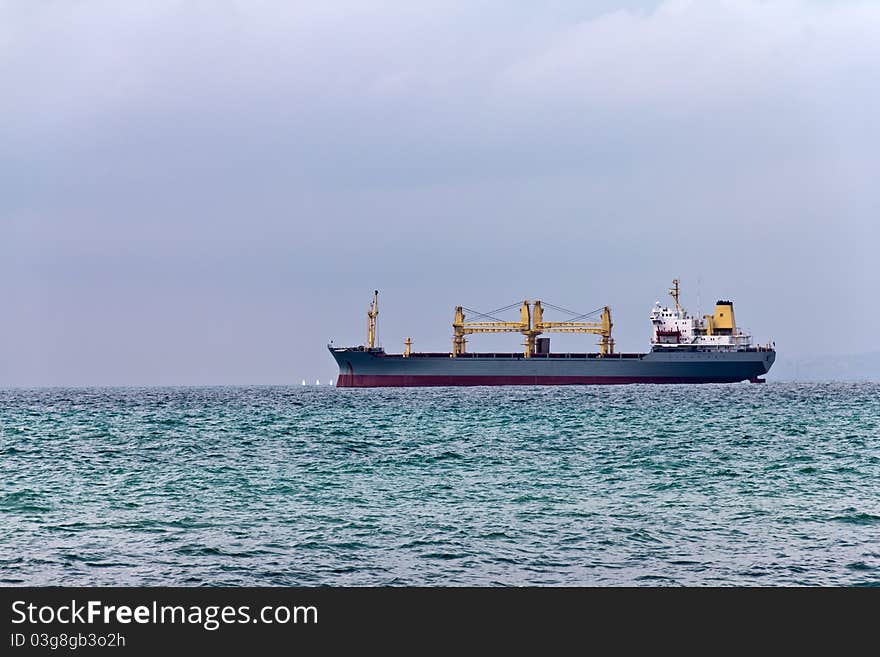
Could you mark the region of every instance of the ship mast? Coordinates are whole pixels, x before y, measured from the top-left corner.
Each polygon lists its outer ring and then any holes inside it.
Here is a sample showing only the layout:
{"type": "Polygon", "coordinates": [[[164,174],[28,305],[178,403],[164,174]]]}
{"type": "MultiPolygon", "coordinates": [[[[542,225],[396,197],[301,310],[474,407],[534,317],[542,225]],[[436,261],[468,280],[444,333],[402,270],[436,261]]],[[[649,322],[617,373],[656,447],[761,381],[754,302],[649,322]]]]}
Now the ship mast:
{"type": "Polygon", "coordinates": [[[672,280],[673,286],[669,291],[669,293],[672,297],[674,299],[676,311],[680,314],[682,310],[682,308],[679,302],[679,293],[680,295],[679,284],[680,282],[678,278],[672,280]]]}
{"type": "Polygon", "coordinates": [[[367,313],[368,321],[368,336],[367,345],[369,349],[375,348],[377,324],[377,317],[379,313],[378,308],[378,290],[374,290],[374,297],[370,308],[367,313]]]}

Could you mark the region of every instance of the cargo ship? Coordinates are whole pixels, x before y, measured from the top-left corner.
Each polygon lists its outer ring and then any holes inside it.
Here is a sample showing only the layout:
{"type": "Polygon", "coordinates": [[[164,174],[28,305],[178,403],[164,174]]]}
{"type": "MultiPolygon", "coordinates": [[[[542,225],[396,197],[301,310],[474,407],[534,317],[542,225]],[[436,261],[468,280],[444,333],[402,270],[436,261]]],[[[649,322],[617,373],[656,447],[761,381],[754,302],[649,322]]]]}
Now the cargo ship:
{"type": "Polygon", "coordinates": [[[339,369],[336,387],[368,387],[549,385],[729,383],[747,381],[761,384],[776,359],[775,343],[752,345],[752,337],[737,327],[731,300],[717,300],[713,314],[694,318],[681,305],[679,280],[675,279],[669,293],[675,304],[664,306],[657,300],[649,315],[651,326],[651,349],[646,353],[619,353],[615,352],[610,308],[606,306],[581,315],[539,300],[532,302],[527,300],[487,313],[481,313],[459,306],[455,308],[451,351],[420,353],[412,350],[412,338],[405,339],[403,353],[387,353],[375,344],[378,313],[378,290],[367,313],[367,343],[361,346],[347,347],[327,346],[339,369]],[[507,332],[525,335],[524,350],[515,353],[471,352],[466,349],[469,335],[507,332]],[[592,353],[552,353],[548,333],[582,333],[599,335],[599,351],[592,353]],[[544,321],[544,307],[572,315],[567,321],[544,321]],[[504,321],[494,315],[520,306],[520,321],[504,321]],[[472,316],[473,321],[466,321],[466,309],[472,316]]]}

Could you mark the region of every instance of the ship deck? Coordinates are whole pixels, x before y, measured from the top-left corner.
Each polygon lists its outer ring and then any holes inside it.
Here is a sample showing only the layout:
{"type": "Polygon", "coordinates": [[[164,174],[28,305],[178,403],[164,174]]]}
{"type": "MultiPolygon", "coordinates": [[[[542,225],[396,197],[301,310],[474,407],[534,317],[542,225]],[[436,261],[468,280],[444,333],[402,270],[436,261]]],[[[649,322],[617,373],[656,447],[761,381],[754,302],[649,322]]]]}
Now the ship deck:
{"type": "MultiPolygon", "coordinates": [[[[598,353],[561,353],[531,354],[530,359],[578,359],[601,358],[632,359],[638,359],[644,357],[645,353],[617,353],[604,356],[598,353]]],[[[460,354],[454,357],[458,359],[506,359],[525,358],[524,353],[520,352],[476,352],[460,354]]],[[[442,358],[449,359],[452,355],[448,352],[413,352],[407,358],[442,358]]],[[[373,353],[377,357],[392,357],[396,358],[403,357],[403,354],[379,353],[373,353]]]]}

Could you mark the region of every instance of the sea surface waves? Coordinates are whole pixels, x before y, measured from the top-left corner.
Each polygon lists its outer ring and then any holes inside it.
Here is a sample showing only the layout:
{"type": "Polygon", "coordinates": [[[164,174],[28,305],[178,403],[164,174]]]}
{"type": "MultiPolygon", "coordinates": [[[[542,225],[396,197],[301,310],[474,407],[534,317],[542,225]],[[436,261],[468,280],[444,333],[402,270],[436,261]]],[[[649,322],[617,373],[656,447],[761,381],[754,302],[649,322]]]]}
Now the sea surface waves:
{"type": "Polygon", "coordinates": [[[337,389],[326,387],[272,387],[0,389],[0,585],[879,585],[880,577],[880,384],[770,383],[764,385],[638,386],[517,388],[337,389]]]}

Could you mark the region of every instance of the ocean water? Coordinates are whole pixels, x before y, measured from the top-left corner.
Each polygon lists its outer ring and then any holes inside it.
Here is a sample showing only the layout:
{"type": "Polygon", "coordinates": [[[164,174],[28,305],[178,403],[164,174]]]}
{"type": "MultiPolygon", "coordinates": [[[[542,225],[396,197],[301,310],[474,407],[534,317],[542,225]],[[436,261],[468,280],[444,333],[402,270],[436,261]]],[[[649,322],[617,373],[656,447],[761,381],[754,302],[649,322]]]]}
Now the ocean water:
{"type": "Polygon", "coordinates": [[[641,386],[511,388],[335,389],[327,387],[155,388],[0,390],[0,583],[9,585],[880,585],[880,384],[767,384],[763,385],[641,386]]]}

